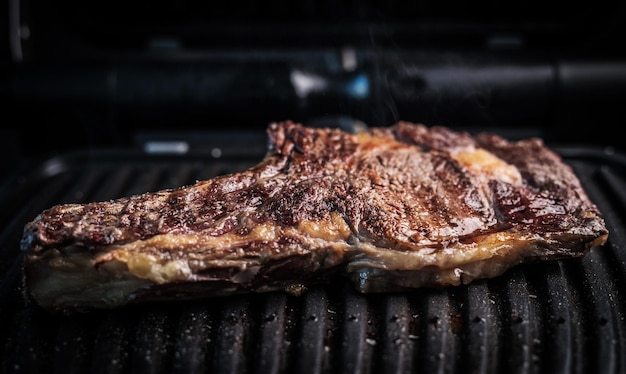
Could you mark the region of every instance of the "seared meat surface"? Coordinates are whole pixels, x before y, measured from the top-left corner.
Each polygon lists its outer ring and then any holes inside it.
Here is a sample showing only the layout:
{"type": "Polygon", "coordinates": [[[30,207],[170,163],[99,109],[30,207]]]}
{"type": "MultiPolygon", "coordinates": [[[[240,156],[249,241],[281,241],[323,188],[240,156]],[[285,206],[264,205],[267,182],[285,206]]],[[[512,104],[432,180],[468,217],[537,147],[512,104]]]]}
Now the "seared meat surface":
{"type": "Polygon", "coordinates": [[[592,247],[603,245],[609,235],[598,208],[591,202],[571,168],[537,138],[513,142],[485,132],[474,136],[445,128],[402,122],[353,134],[334,129],[309,128],[287,121],[268,126],[269,150],[264,160],[250,169],[177,188],[125,197],[112,201],[57,205],[44,211],[25,227],[22,249],[25,253],[25,277],[31,295],[42,307],[55,310],[78,308],[111,308],[144,300],[283,290],[296,293],[338,271],[353,279],[356,288],[363,292],[386,292],[422,287],[440,287],[463,284],[479,278],[494,277],[522,262],[581,257],[592,247]]]}

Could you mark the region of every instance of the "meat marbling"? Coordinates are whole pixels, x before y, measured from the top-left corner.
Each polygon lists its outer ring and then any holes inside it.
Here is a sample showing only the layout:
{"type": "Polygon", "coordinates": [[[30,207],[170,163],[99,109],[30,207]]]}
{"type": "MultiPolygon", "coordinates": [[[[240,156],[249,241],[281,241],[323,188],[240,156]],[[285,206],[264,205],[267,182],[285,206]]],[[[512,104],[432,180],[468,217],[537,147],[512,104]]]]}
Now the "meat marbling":
{"type": "Polygon", "coordinates": [[[201,297],[234,293],[285,290],[298,295],[314,282],[325,282],[330,274],[345,273],[360,292],[382,292],[465,284],[480,278],[496,277],[519,263],[579,257],[607,241],[608,231],[599,210],[590,200],[572,169],[537,137],[514,142],[490,133],[472,135],[443,127],[401,122],[389,127],[376,127],[354,134],[331,128],[311,128],[286,120],[268,126],[269,150],[262,161],[248,170],[201,181],[189,186],[139,194],[110,201],[58,205],[45,210],[25,226],[22,242],[26,283],[31,297],[43,307],[52,310],[111,308],[146,300],[201,297]]]}

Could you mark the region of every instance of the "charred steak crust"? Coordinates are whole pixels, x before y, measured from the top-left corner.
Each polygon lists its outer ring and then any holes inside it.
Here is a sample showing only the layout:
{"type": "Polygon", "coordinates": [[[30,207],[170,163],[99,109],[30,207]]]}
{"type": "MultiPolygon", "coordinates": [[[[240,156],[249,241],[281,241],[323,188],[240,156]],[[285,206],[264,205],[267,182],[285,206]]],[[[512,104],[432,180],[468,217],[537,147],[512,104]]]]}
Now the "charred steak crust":
{"type": "Polygon", "coordinates": [[[46,308],[97,307],[116,307],[136,300],[154,298],[152,290],[181,288],[175,295],[195,296],[246,291],[297,290],[328,272],[342,269],[354,279],[357,289],[364,292],[390,291],[416,287],[456,285],[498,275],[521,262],[583,256],[591,247],[605,244],[608,233],[598,208],[590,201],[572,169],[538,139],[511,142],[489,132],[474,136],[442,127],[403,122],[354,134],[334,129],[309,128],[287,120],[268,126],[269,148],[265,159],[250,169],[174,189],[143,193],[111,201],[59,205],[49,208],[25,226],[21,249],[26,253],[25,274],[32,297],[46,308]]]}

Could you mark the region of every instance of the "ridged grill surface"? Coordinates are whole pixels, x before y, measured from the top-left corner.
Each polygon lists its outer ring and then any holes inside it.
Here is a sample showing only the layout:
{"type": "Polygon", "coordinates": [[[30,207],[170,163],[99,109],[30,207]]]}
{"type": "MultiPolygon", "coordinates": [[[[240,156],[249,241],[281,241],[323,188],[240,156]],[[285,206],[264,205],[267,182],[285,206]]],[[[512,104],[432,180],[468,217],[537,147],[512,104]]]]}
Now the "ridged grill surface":
{"type": "Polygon", "coordinates": [[[183,185],[220,174],[241,170],[258,162],[260,157],[241,158],[200,156],[153,157],[132,153],[110,152],[78,154],[49,161],[32,174],[21,176],[13,187],[3,189],[0,234],[0,340],[1,370],[5,373],[35,372],[82,373],[196,373],[200,372],[249,373],[357,373],[470,372],[479,373],[512,372],[580,373],[587,372],[610,373],[626,371],[626,330],[625,321],[626,239],[625,232],[626,200],[625,157],[608,151],[566,147],[557,149],[579,176],[590,196],[603,212],[611,235],[605,248],[595,248],[582,259],[519,266],[494,279],[478,281],[470,285],[438,290],[423,289],[408,293],[364,295],[355,293],[348,283],[338,280],[329,286],[313,287],[300,297],[281,293],[243,295],[167,303],[153,303],[117,310],[67,316],[47,314],[26,300],[22,283],[19,244],[24,224],[43,209],[61,202],[88,202],[183,185]]]}

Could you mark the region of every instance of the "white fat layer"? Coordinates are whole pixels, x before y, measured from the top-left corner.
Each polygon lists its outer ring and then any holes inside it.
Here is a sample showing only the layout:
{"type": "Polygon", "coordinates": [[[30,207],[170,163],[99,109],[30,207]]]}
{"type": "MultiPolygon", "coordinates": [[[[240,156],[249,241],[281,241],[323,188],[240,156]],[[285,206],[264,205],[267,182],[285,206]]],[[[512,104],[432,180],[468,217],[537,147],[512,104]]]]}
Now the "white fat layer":
{"type": "MultiPolygon", "coordinates": [[[[528,243],[546,241],[535,237],[524,237],[507,233],[496,233],[484,237],[477,241],[469,243],[452,243],[446,248],[425,247],[420,249],[403,251],[379,247],[369,242],[357,241],[349,245],[346,240],[336,241],[329,241],[325,238],[308,238],[305,246],[308,250],[302,250],[297,254],[304,255],[313,251],[327,255],[317,257],[325,259],[321,267],[330,267],[346,262],[349,270],[364,268],[376,268],[390,270],[417,270],[426,268],[451,269],[460,268],[466,264],[487,260],[493,258],[501,258],[506,263],[513,253],[517,259],[530,254],[528,243]]],[[[196,271],[200,269],[219,268],[236,268],[248,274],[241,279],[248,279],[252,273],[256,274],[259,268],[266,260],[263,256],[247,257],[246,252],[237,253],[229,258],[198,258],[194,259],[181,252],[178,256],[166,259],[145,253],[145,248],[138,247],[140,243],[134,242],[132,248],[117,249],[114,257],[116,261],[125,264],[129,272],[139,278],[149,280],[156,283],[164,283],[176,281],[192,281],[196,279],[196,271]],[[245,271],[251,266],[255,271],[245,271]]],[[[171,243],[175,239],[188,244],[192,242],[194,246],[204,245],[202,238],[185,238],[177,234],[175,238],[160,238],[164,242],[171,243]]],[[[277,259],[277,254],[267,253],[268,259],[277,259]]],[[[279,254],[285,256],[294,254],[294,252],[279,254]]],[[[143,243],[148,246],[155,243],[143,243]]],[[[266,232],[265,228],[258,232],[266,232]]]]}

